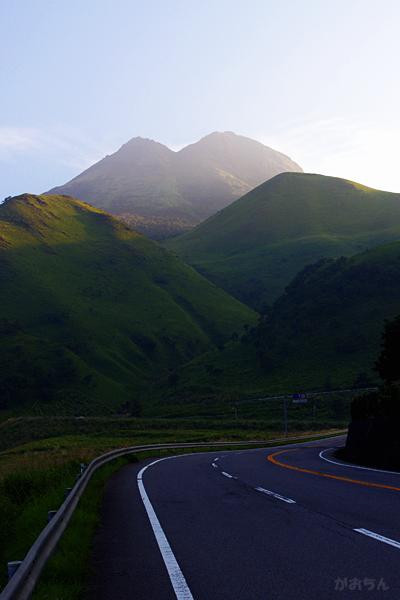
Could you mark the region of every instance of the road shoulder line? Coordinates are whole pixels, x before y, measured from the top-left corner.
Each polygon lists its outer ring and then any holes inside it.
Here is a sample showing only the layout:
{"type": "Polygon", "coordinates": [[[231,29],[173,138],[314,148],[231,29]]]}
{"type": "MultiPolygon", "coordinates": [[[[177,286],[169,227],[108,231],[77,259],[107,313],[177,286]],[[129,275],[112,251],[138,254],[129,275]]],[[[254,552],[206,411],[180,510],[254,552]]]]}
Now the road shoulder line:
{"type": "Polygon", "coordinates": [[[358,529],[354,529],[354,531],[372,538],[379,541],[395,547],[399,549],[400,549],[400,542],[397,541],[386,537],[366,529],[362,528],[356,528],[358,529]]]}
{"type": "Polygon", "coordinates": [[[182,572],[165,534],[159,521],[154,509],[146,492],[143,480],[143,474],[148,468],[166,459],[166,457],[152,462],[141,469],[137,476],[137,481],[140,494],[142,500],[145,508],[159,548],[170,578],[177,600],[194,600],[185,578],[182,572]]]}
{"type": "Polygon", "coordinates": [[[324,450],[319,453],[319,457],[327,462],[340,466],[344,467],[370,471],[389,474],[400,475],[400,471],[392,471],[374,468],[361,466],[362,465],[357,465],[349,464],[333,460],[324,456],[324,453],[330,450],[332,450],[335,448],[329,448],[324,450]]]}

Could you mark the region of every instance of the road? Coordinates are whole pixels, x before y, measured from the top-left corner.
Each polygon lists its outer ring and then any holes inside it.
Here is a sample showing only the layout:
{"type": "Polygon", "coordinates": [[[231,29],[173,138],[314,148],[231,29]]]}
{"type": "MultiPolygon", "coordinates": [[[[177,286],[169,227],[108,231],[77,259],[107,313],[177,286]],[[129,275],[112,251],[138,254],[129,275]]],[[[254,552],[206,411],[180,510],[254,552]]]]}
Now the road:
{"type": "Polygon", "coordinates": [[[100,600],[297,600],[363,598],[400,599],[400,474],[353,468],[340,463],[333,455],[334,447],[343,445],[344,437],[277,448],[187,455],[125,467],[110,480],[105,493],[101,526],[97,534],[92,559],[92,573],[86,598],[100,600]]]}

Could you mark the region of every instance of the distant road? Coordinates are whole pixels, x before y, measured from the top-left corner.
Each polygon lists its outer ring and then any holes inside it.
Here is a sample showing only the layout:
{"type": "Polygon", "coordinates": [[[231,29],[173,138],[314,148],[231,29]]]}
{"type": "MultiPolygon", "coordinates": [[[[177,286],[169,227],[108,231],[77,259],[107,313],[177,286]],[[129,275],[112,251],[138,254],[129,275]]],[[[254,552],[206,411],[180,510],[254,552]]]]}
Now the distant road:
{"type": "Polygon", "coordinates": [[[400,474],[355,468],[340,464],[329,449],[344,444],[342,437],[327,440],[276,448],[188,455],[125,467],[110,480],[106,493],[101,526],[97,535],[92,565],[93,571],[88,598],[99,600],[292,600],[358,599],[400,599],[400,474]]]}

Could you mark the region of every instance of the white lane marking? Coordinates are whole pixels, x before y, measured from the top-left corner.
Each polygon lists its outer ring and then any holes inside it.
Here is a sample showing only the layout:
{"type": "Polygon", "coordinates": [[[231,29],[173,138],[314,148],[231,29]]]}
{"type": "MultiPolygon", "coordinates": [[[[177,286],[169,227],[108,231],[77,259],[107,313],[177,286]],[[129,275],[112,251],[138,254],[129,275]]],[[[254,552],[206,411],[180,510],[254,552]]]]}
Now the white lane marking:
{"type": "Polygon", "coordinates": [[[224,471],[221,471],[221,474],[228,478],[236,480],[238,479],[237,477],[230,474],[224,471]]]}
{"type": "Polygon", "coordinates": [[[296,501],[292,499],[282,496],[281,495],[269,490],[267,490],[261,487],[256,487],[255,490],[260,492],[271,496],[284,502],[292,504],[296,503],[296,501]]]}
{"type": "Polygon", "coordinates": [[[218,467],[217,463],[216,465],[214,461],[212,464],[212,467],[217,468],[218,468],[218,467]]]}
{"type": "Polygon", "coordinates": [[[359,533],[370,537],[379,541],[395,547],[399,549],[400,549],[400,542],[391,539],[378,534],[366,529],[360,528],[359,529],[355,529],[353,530],[359,533]]]}
{"type": "Polygon", "coordinates": [[[228,473],[224,471],[221,472],[225,477],[232,478],[234,477],[228,473]]]}
{"type": "Polygon", "coordinates": [[[161,461],[167,459],[163,458],[153,462],[141,469],[137,476],[137,480],[139,491],[158,545],[174,590],[177,600],[193,600],[192,594],[188,586],[185,578],[174,555],[172,550],[163,530],[148,496],[145,489],[142,478],[144,473],[148,468],[161,461]]]}
{"type": "Polygon", "coordinates": [[[400,472],[391,471],[380,469],[365,467],[358,465],[347,464],[330,459],[324,456],[324,453],[330,450],[334,450],[336,448],[330,448],[324,450],[319,453],[319,457],[327,462],[340,466],[345,467],[376,472],[389,474],[400,475],[400,472]]]}
{"type": "Polygon", "coordinates": [[[214,460],[214,462],[217,462],[219,459],[219,457],[216,457],[214,460]]]}

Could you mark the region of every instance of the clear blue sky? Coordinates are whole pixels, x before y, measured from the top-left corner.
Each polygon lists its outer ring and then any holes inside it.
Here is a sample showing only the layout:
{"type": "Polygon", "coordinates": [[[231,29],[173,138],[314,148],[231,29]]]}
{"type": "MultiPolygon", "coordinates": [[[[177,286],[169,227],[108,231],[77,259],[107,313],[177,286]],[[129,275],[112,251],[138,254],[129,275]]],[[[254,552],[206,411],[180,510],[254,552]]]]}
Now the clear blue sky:
{"type": "Polygon", "coordinates": [[[400,192],[398,142],[400,131],[400,35],[400,3],[396,0],[201,0],[0,0],[0,56],[1,89],[0,100],[0,198],[25,191],[40,192],[64,182],[135,135],[151,138],[177,148],[215,130],[231,130],[257,139],[290,155],[308,171],[347,177],[369,185],[400,192]]]}

